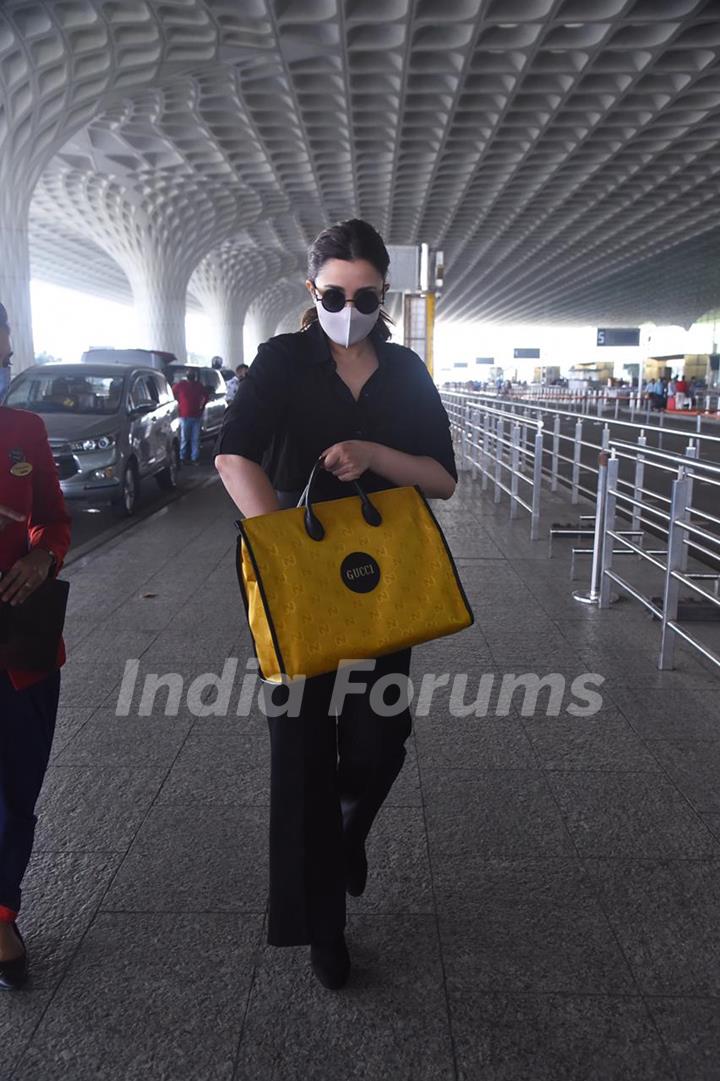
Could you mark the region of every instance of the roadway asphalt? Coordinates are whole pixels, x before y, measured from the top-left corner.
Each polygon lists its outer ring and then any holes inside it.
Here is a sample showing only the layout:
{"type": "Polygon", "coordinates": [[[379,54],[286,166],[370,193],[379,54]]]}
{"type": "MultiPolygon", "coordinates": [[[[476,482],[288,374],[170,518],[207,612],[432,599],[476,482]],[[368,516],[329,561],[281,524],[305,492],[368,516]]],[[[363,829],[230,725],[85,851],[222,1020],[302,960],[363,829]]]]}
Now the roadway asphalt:
{"type": "Polygon", "coordinates": [[[180,470],[176,489],[170,492],[162,491],[153,479],[143,480],[136,512],[131,518],[120,518],[110,507],[94,508],[69,502],[68,506],[72,519],[72,546],[65,565],[69,565],[82,558],[101,545],[113,539],[207,482],[216,475],[212,463],[212,442],[205,442],[201,452],[201,460],[197,466],[183,466],[180,470]]]}

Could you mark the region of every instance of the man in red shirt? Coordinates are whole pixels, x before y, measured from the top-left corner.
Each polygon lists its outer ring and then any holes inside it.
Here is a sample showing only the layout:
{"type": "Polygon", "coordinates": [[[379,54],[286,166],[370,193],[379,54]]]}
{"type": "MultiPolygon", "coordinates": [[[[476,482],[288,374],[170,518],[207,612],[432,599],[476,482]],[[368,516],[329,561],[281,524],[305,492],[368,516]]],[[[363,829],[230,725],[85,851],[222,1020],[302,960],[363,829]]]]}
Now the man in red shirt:
{"type": "Polygon", "coordinates": [[[209,398],[209,392],[199,379],[197,372],[190,368],[185,378],[173,386],[173,394],[178,402],[181,427],[181,441],[180,456],[183,463],[191,459],[193,463],[198,463],[200,451],[200,440],[203,412],[209,398]]]}
{"type": "Polygon", "coordinates": [[[683,374],[681,374],[676,381],[675,398],[675,407],[677,411],[686,408],[687,401],[689,390],[689,385],[683,374]]]}
{"type": "MultiPolygon", "coordinates": [[[[55,668],[51,672],[27,671],[0,671],[0,989],[16,989],[27,977],[27,955],[15,921],[20,907],[21,883],[32,851],[35,823],[34,809],[46,771],[54,732],[64,648],[60,647],[55,668]]],[[[31,413],[0,406],[0,603],[18,605],[60,568],[70,543],[70,520],[66,511],[52,454],[41,418],[31,413]]],[[[10,353],[9,328],[5,310],[0,304],[0,362],[10,353]]]]}

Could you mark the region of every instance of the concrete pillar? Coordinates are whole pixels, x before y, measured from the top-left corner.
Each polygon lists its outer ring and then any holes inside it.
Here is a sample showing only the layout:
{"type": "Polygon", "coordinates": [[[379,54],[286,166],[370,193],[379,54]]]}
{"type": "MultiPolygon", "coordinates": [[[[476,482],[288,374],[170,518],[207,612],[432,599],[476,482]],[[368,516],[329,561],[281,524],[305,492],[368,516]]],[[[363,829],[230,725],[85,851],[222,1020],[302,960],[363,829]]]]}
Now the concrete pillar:
{"type": "Polygon", "coordinates": [[[211,323],[212,336],[208,344],[207,352],[221,356],[228,367],[234,368],[244,362],[243,333],[249,297],[220,286],[215,290],[206,290],[199,288],[195,276],[191,281],[190,290],[200,302],[211,323]]]}
{"type": "Polygon", "coordinates": [[[7,310],[12,332],[13,351],[12,370],[14,375],[34,363],[30,289],[30,269],[28,227],[28,205],[25,199],[19,199],[0,185],[0,300],[7,310]]]}
{"type": "Polygon", "coordinates": [[[180,362],[186,361],[185,323],[187,284],[188,274],[156,254],[147,253],[147,259],[125,267],[132,290],[141,339],[136,345],[140,348],[155,349],[174,353],[180,362]]]}

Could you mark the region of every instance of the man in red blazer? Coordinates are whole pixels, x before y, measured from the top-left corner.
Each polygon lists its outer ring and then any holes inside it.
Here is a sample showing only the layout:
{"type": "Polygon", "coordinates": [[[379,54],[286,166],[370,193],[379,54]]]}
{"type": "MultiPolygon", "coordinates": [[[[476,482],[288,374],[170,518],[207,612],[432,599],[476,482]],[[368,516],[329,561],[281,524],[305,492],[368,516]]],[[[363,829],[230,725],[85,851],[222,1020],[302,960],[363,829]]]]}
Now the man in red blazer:
{"type": "MultiPolygon", "coordinates": [[[[52,672],[0,671],[0,989],[16,989],[27,977],[27,954],[16,924],[21,898],[21,882],[31,855],[36,821],[34,812],[49,757],[55,724],[64,651],[62,645],[52,672]]],[[[0,603],[19,605],[61,565],[70,543],[70,520],[66,511],[55,466],[42,419],[31,413],[0,406],[0,603]]],[[[0,304],[0,365],[10,352],[9,329],[6,311],[0,304]]]]}

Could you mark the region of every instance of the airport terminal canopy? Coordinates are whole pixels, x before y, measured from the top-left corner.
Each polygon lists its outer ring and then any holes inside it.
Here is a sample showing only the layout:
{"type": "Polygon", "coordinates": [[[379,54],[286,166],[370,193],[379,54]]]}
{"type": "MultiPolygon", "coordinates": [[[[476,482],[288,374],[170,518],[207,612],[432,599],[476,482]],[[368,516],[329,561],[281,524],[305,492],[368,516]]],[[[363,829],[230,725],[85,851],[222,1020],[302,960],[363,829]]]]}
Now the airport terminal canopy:
{"type": "Polygon", "coordinates": [[[32,360],[28,279],[32,274],[106,296],[134,298],[148,344],[183,354],[186,303],[205,307],[221,327],[227,355],[241,356],[242,326],[249,316],[268,334],[302,304],[305,252],[312,237],[329,222],[357,214],[373,222],[390,244],[426,244],[445,253],[445,284],[439,313],[446,319],[626,323],[650,320],[688,324],[718,303],[720,231],[720,0],[5,0],[0,11],[0,295],[11,313],[20,367],[32,360]]]}

